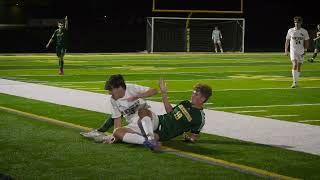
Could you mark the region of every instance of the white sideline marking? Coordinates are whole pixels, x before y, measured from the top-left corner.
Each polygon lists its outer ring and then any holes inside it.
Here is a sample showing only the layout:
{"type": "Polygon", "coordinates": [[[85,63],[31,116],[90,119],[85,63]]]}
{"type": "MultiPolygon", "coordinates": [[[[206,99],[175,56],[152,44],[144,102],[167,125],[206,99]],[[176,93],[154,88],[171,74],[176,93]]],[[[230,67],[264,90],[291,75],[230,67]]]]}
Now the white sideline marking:
{"type": "Polygon", "coordinates": [[[291,117],[300,116],[298,115],[271,115],[267,116],[264,117],[291,117]]]}
{"type": "Polygon", "coordinates": [[[300,122],[319,122],[320,120],[303,120],[301,121],[297,121],[300,122]]]}
{"type": "Polygon", "coordinates": [[[69,85],[65,85],[62,87],[71,88],[84,88],[86,86],[79,86],[69,85]]]}
{"type": "Polygon", "coordinates": [[[316,103],[312,104],[296,104],[280,105],[274,105],[258,106],[241,106],[225,107],[215,107],[210,109],[226,109],[241,108],[249,108],[264,107],[285,107],[289,106],[287,107],[302,106],[315,106],[320,105],[320,103],[316,103]]]}
{"type": "Polygon", "coordinates": [[[93,88],[87,87],[82,87],[79,89],[90,90],[99,90],[99,88],[97,88],[91,87],[93,88]]]}
{"type": "Polygon", "coordinates": [[[266,112],[266,110],[250,110],[252,111],[249,110],[245,111],[247,110],[243,111],[233,111],[236,113],[241,113],[254,112],[266,112]]]}

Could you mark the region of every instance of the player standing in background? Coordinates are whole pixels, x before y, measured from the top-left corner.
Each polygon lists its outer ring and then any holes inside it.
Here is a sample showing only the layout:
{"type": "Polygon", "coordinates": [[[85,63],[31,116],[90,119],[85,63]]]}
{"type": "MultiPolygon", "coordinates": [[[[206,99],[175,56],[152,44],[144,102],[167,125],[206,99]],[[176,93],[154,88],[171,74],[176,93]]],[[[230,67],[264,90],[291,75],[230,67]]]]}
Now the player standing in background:
{"type": "Polygon", "coordinates": [[[317,27],[316,38],[313,39],[314,43],[314,53],[311,59],[307,60],[312,63],[313,63],[316,57],[317,57],[317,53],[319,52],[320,48],[320,24],[318,24],[317,27]]]}
{"type": "Polygon", "coordinates": [[[60,75],[64,75],[64,56],[66,52],[67,38],[68,22],[67,15],[64,20],[64,22],[58,22],[58,28],[54,33],[50,39],[46,46],[47,49],[51,43],[54,42],[55,42],[56,46],[56,54],[59,59],[59,73],[60,75]]]}
{"type": "Polygon", "coordinates": [[[217,47],[218,49],[218,45],[222,54],[223,52],[223,50],[221,42],[222,36],[221,32],[218,28],[217,25],[214,30],[212,32],[212,38],[214,45],[214,49],[216,53],[218,52],[217,47]]]}
{"type": "Polygon", "coordinates": [[[307,30],[301,27],[302,23],[303,22],[302,17],[297,16],[293,18],[295,27],[289,29],[286,36],[285,47],[285,54],[288,55],[288,48],[290,43],[290,57],[292,64],[292,75],[293,79],[292,88],[296,88],[297,87],[297,83],[300,75],[301,69],[301,64],[302,66],[304,60],[304,56],[307,51],[309,47],[309,36],[307,30]]]}

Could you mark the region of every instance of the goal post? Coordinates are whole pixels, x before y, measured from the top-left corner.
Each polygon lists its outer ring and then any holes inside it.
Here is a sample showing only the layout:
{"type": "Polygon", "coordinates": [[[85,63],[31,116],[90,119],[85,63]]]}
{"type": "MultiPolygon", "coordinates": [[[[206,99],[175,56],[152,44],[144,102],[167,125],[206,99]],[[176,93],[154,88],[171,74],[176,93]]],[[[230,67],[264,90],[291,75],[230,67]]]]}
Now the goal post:
{"type": "Polygon", "coordinates": [[[156,52],[214,52],[212,37],[212,32],[217,25],[222,34],[222,45],[225,52],[244,52],[245,23],[245,18],[191,18],[169,17],[148,17],[147,22],[146,39],[147,51],[151,53],[156,52]]]}

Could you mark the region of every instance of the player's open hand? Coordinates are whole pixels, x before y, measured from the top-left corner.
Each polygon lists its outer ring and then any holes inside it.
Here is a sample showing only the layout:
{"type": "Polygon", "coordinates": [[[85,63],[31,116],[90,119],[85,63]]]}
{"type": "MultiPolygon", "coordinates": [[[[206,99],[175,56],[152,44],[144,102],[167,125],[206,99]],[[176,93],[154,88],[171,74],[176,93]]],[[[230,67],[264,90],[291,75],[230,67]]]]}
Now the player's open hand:
{"type": "Polygon", "coordinates": [[[167,89],[165,81],[161,78],[160,77],[159,84],[159,85],[161,93],[167,93],[167,89]]]}

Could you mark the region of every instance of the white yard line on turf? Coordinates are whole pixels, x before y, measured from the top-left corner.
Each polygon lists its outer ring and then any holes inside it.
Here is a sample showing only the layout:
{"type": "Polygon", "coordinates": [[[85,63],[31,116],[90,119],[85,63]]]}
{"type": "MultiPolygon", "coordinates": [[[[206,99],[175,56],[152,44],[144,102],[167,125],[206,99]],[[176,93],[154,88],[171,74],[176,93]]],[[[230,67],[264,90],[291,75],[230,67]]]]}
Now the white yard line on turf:
{"type": "Polygon", "coordinates": [[[272,105],[256,106],[235,106],[229,107],[231,106],[227,107],[215,107],[211,109],[227,109],[242,108],[251,108],[264,107],[268,108],[266,107],[288,107],[303,106],[316,106],[320,105],[320,103],[312,103],[310,104],[295,104],[279,105],[272,105]]]}
{"type": "Polygon", "coordinates": [[[243,111],[234,111],[234,113],[242,113],[255,112],[266,112],[266,110],[245,110],[243,111]]]}
{"type": "Polygon", "coordinates": [[[271,117],[269,118],[276,117],[295,117],[300,115],[270,115],[268,116],[263,116],[266,117],[271,117]]]}
{"type": "MultiPolygon", "coordinates": [[[[291,150],[300,151],[313,154],[320,155],[320,126],[283,121],[267,118],[257,117],[205,109],[204,111],[206,115],[206,123],[203,129],[204,133],[212,134],[241,140],[287,148],[291,150]]],[[[0,79],[0,93],[8,94],[42,101],[84,109],[104,113],[110,114],[110,102],[109,104],[110,95],[72,89],[55,87],[40,84],[36,84],[2,79],[0,79]]],[[[159,102],[148,101],[151,107],[151,110],[157,114],[163,114],[165,111],[163,104],[159,102]]]]}
{"type": "Polygon", "coordinates": [[[320,122],[320,120],[303,120],[301,121],[297,121],[300,122],[320,122]]]}

